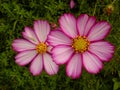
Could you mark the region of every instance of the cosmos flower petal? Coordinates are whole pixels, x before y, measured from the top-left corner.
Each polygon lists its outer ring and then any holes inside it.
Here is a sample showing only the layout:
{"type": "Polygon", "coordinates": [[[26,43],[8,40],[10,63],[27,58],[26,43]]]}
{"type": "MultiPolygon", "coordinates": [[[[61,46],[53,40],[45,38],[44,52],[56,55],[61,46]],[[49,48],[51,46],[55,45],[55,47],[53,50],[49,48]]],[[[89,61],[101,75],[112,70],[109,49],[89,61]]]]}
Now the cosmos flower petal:
{"type": "Polygon", "coordinates": [[[82,14],[78,17],[77,22],[77,26],[80,37],[81,36],[85,35],[84,34],[85,29],[87,21],[88,21],[89,17],[87,14],[82,14]]]}
{"type": "Polygon", "coordinates": [[[53,47],[54,46],[48,45],[47,48],[47,52],[51,53],[51,51],[53,47]]]}
{"type": "Polygon", "coordinates": [[[58,71],[58,65],[54,62],[53,61],[51,55],[50,55],[47,53],[46,53],[44,54],[43,55],[44,67],[46,72],[50,75],[56,74],[58,71]]]}
{"type": "Polygon", "coordinates": [[[34,22],[34,26],[35,34],[36,34],[38,39],[39,39],[40,42],[45,42],[47,38],[48,33],[49,35],[50,30],[50,26],[48,22],[46,21],[38,20],[34,22]]]}
{"type": "Polygon", "coordinates": [[[99,58],[95,55],[89,52],[85,52],[84,54],[83,52],[83,64],[86,70],[90,73],[96,74],[102,69],[103,65],[99,58]]]}
{"type": "Polygon", "coordinates": [[[54,46],[63,44],[62,45],[64,44],[65,45],[71,45],[71,43],[72,43],[70,38],[65,35],[64,33],[59,30],[53,30],[55,31],[51,31],[50,35],[48,37],[48,43],[49,41],[50,45],[54,46]]]}
{"type": "Polygon", "coordinates": [[[93,16],[89,17],[89,18],[85,26],[85,28],[83,36],[87,36],[89,31],[90,31],[92,27],[92,25],[93,27],[96,22],[96,18],[93,16]]]}
{"type": "Polygon", "coordinates": [[[75,17],[71,14],[65,14],[61,16],[59,20],[60,26],[63,32],[67,35],[71,37],[76,37],[77,34],[76,21],[75,17]]]}
{"type": "Polygon", "coordinates": [[[73,79],[79,78],[81,73],[82,73],[82,59],[80,54],[74,54],[70,61],[67,63],[66,69],[67,75],[73,79]]]}
{"type": "Polygon", "coordinates": [[[17,60],[15,61],[18,65],[23,66],[24,66],[30,63],[36,55],[37,55],[36,50],[31,50],[29,51],[25,51],[21,52],[18,54],[17,54],[15,58],[17,60]]]}
{"type": "Polygon", "coordinates": [[[27,50],[31,50],[35,49],[36,45],[26,40],[22,39],[18,39],[14,40],[14,42],[12,44],[12,46],[14,50],[19,52],[27,50]]]}
{"type": "Polygon", "coordinates": [[[106,36],[110,31],[111,26],[110,25],[109,23],[104,21],[101,21],[97,23],[91,28],[91,30],[88,35],[89,42],[90,41],[95,41],[104,39],[106,36]]]}
{"type": "Polygon", "coordinates": [[[39,43],[37,38],[33,30],[29,27],[25,27],[24,30],[26,31],[22,32],[23,37],[31,42],[35,44],[38,44],[39,43]]]}
{"type": "Polygon", "coordinates": [[[100,42],[95,42],[90,44],[90,49],[89,47],[90,52],[94,53],[96,55],[103,61],[109,61],[113,56],[114,50],[114,46],[112,45],[108,42],[102,41],[98,41],[100,42]]]}
{"type": "Polygon", "coordinates": [[[57,46],[52,49],[52,53],[53,59],[57,64],[63,64],[67,62],[71,57],[74,51],[73,50],[70,46],[66,46],[60,45],[58,46],[57,46]]]}
{"type": "Polygon", "coordinates": [[[32,62],[30,66],[30,72],[35,76],[39,75],[42,71],[43,67],[43,64],[42,55],[39,54],[39,56],[38,54],[32,62]]]}

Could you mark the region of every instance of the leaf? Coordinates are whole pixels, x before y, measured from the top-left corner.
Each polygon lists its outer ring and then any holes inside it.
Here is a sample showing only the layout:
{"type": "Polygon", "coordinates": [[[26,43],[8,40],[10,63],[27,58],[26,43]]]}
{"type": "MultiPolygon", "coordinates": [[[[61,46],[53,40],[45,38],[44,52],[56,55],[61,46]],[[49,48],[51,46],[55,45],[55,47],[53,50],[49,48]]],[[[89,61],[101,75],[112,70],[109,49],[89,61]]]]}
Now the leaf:
{"type": "Polygon", "coordinates": [[[120,89],[120,82],[115,82],[113,88],[113,90],[117,90],[120,89]]]}

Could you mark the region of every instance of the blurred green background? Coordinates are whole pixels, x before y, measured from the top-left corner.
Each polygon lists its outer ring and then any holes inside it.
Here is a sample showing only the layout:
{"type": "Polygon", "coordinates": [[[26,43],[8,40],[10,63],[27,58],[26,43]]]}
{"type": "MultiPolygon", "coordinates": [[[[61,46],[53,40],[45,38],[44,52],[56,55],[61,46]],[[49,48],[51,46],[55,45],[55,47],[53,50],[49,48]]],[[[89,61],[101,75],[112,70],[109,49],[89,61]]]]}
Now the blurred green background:
{"type": "Polygon", "coordinates": [[[0,0],[0,90],[120,90],[120,0],[75,0],[76,4],[75,8],[71,9],[70,10],[69,4],[70,0],[0,0]],[[21,38],[22,37],[21,33],[23,30],[25,26],[32,26],[34,20],[40,19],[47,20],[51,23],[56,23],[58,26],[58,19],[61,15],[65,13],[69,13],[69,12],[74,14],[77,18],[81,13],[86,13],[91,16],[96,16],[97,20],[105,20],[109,22],[111,24],[112,28],[110,33],[106,39],[107,40],[115,45],[115,51],[114,56],[110,62],[104,63],[104,67],[99,74],[94,75],[90,74],[83,69],[83,73],[79,79],[73,80],[70,78],[66,76],[65,67],[65,65],[62,65],[57,75],[51,76],[47,75],[44,71],[38,76],[34,77],[29,71],[29,65],[25,67],[21,67],[17,65],[14,61],[14,56],[17,54],[12,50],[11,45],[13,40],[17,38],[21,38]]]}

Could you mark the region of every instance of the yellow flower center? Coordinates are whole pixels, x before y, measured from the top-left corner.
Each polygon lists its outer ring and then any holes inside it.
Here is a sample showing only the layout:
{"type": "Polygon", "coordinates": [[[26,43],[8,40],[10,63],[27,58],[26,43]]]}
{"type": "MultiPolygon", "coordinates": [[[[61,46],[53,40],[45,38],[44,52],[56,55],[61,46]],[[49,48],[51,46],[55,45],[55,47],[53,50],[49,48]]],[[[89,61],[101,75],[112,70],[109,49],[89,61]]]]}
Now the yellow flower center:
{"type": "Polygon", "coordinates": [[[47,45],[45,43],[41,43],[36,46],[36,51],[40,54],[42,54],[46,52],[47,50],[47,45]]]}
{"type": "Polygon", "coordinates": [[[81,37],[82,36],[79,36],[73,39],[73,41],[72,46],[75,51],[75,52],[79,53],[78,52],[82,53],[86,51],[86,49],[87,51],[90,43],[85,36],[81,37]]]}

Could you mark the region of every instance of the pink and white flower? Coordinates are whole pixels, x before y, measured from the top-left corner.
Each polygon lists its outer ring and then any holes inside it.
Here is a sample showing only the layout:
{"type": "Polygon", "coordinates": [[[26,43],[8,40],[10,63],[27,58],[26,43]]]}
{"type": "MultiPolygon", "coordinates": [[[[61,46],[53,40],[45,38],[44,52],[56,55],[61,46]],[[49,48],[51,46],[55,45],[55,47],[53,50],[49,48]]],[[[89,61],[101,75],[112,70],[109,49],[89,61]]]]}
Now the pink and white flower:
{"type": "Polygon", "coordinates": [[[51,56],[50,49],[51,51],[51,46],[47,43],[48,39],[47,40],[48,36],[49,32],[50,34],[50,26],[48,22],[46,21],[38,20],[34,22],[34,29],[32,30],[33,29],[29,27],[25,27],[24,32],[22,32],[22,36],[23,34],[24,39],[18,39],[14,40],[14,42],[12,44],[13,49],[18,52],[20,52],[16,55],[15,59],[16,59],[15,61],[18,65],[23,66],[24,66],[30,63],[30,71],[34,76],[38,75],[42,72],[43,68],[44,68],[46,72],[50,75],[56,74],[58,71],[58,65],[54,62],[53,61],[53,60],[51,56]]]}
{"type": "Polygon", "coordinates": [[[52,53],[53,58],[56,63],[59,64],[66,64],[66,72],[68,76],[74,79],[77,78],[79,78],[82,72],[82,68],[84,67],[89,73],[96,74],[103,68],[103,62],[106,61],[110,61],[111,57],[112,58],[114,51],[114,46],[108,42],[103,39],[109,34],[111,27],[109,23],[105,21],[102,21],[96,22],[96,18],[92,16],[88,16],[87,14],[81,14],[77,19],[71,14],[65,14],[60,17],[59,22],[61,30],[55,30],[51,32],[48,38],[48,42],[53,46],[52,53]]]}

